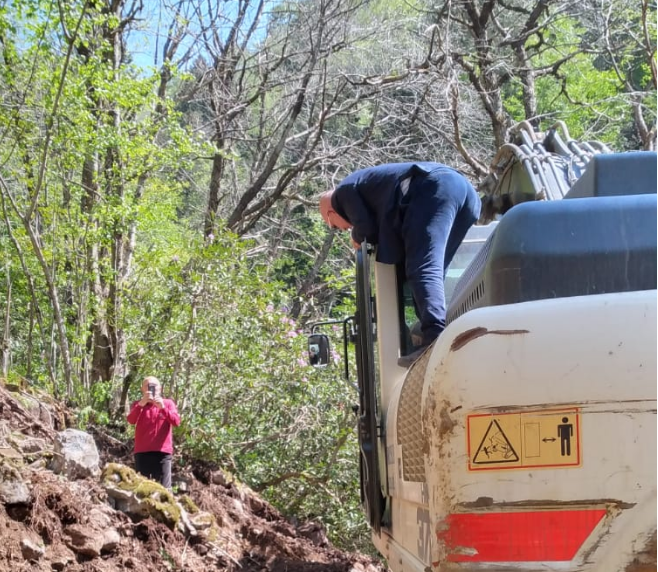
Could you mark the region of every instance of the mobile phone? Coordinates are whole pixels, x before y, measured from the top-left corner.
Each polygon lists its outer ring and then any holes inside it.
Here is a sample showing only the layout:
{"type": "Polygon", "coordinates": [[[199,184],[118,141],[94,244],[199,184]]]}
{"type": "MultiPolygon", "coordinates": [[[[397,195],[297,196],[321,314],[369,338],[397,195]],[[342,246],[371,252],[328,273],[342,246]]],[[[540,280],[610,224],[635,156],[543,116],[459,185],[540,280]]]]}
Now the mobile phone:
{"type": "Polygon", "coordinates": [[[150,383],[148,385],[148,392],[151,398],[153,399],[155,396],[156,388],[156,384],[150,383]]]}

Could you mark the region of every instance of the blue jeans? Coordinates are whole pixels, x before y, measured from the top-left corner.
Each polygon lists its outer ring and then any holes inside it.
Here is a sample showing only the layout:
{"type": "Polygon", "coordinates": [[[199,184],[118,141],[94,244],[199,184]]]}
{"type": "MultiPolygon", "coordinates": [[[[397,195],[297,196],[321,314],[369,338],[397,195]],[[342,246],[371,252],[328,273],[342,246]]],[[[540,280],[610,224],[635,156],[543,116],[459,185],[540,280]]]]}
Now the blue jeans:
{"type": "Polygon", "coordinates": [[[448,168],[440,168],[424,176],[415,175],[412,180],[407,195],[401,200],[404,210],[401,231],[405,252],[405,274],[413,297],[421,327],[423,346],[433,342],[445,328],[446,310],[444,283],[446,271],[455,253],[469,229],[479,218],[481,204],[478,194],[468,180],[456,171],[448,168]]]}

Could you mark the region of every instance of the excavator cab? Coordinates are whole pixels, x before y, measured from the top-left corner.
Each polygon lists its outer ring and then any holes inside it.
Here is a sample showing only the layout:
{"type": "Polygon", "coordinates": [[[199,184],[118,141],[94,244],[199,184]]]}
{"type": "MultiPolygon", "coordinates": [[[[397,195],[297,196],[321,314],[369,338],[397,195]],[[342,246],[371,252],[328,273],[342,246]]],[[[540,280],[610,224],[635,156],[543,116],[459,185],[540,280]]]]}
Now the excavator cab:
{"type": "Polygon", "coordinates": [[[374,542],[392,572],[477,572],[487,570],[609,571],[655,569],[656,517],[656,153],[612,153],[602,145],[576,143],[558,129],[538,138],[521,128],[518,143],[501,150],[485,192],[504,212],[493,213],[493,224],[474,227],[446,278],[451,291],[446,331],[408,370],[396,366],[397,357],[408,350],[415,317],[411,300],[393,267],[375,262],[366,244],[357,254],[357,351],[362,499],[374,542]]]}

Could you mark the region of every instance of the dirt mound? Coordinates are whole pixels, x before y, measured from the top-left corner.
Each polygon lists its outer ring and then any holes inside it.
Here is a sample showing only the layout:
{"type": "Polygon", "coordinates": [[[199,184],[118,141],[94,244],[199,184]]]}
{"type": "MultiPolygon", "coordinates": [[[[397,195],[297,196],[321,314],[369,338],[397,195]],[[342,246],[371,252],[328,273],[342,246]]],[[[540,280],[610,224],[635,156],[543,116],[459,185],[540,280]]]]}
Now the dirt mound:
{"type": "MultiPolygon", "coordinates": [[[[190,536],[151,517],[138,519],[111,508],[106,490],[98,477],[70,480],[48,469],[54,438],[70,418],[62,407],[54,402],[45,403],[22,391],[9,391],[0,385],[0,567],[0,572],[64,570],[68,572],[135,570],[140,572],[174,570],[193,572],[216,570],[248,572],[382,572],[384,567],[367,556],[339,551],[330,545],[320,524],[312,522],[294,526],[273,507],[244,485],[236,482],[220,470],[207,464],[195,464],[177,477],[183,491],[199,510],[212,515],[214,522],[212,536],[190,536]]],[[[97,430],[90,431],[99,450],[102,466],[109,462],[131,464],[130,445],[97,430]]]]}

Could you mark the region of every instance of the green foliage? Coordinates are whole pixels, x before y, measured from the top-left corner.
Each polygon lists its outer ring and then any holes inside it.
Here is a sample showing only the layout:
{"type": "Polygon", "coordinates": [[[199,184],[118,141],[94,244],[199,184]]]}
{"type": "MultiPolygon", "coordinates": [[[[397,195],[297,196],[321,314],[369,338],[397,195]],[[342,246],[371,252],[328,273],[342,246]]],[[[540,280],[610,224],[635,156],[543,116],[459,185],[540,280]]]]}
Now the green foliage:
{"type": "Polygon", "coordinates": [[[81,396],[76,400],[80,403],[89,403],[76,411],[76,420],[78,428],[82,430],[86,429],[88,425],[105,425],[109,423],[110,419],[108,404],[112,395],[112,383],[99,381],[91,386],[89,393],[85,397],[81,396]]]}
{"type": "Polygon", "coordinates": [[[356,399],[355,390],[341,379],[342,370],[337,367],[318,369],[308,366],[303,328],[288,315],[286,294],[277,283],[267,280],[266,268],[247,257],[249,245],[226,232],[203,244],[174,224],[175,200],[166,201],[161,188],[153,187],[146,196],[144,206],[149,213],[140,218],[140,247],[136,252],[136,282],[130,285],[129,353],[142,355],[141,372],[157,374],[180,407],[182,422],[176,433],[177,445],[185,454],[216,462],[229,469],[291,516],[317,516],[317,506],[327,507],[322,516],[337,542],[350,538],[363,542],[363,521],[358,505],[358,469],[352,404],[356,399]],[[346,522],[340,515],[351,515],[346,522]]]}
{"type": "MultiPolygon", "coordinates": [[[[610,39],[605,28],[614,22],[599,23],[572,16],[562,16],[550,28],[550,35],[544,49],[531,58],[537,69],[549,69],[571,52],[571,56],[559,66],[558,80],[554,75],[538,75],[535,86],[538,114],[544,127],[549,127],[558,120],[565,122],[571,136],[578,140],[597,139],[618,150],[637,149],[640,144],[633,134],[633,109],[629,105],[629,98],[635,99],[645,110],[647,117],[655,123],[656,111],[655,89],[652,84],[650,67],[645,54],[632,37],[622,33],[616,36],[614,27],[610,39]],[[604,44],[604,38],[613,44],[604,44]]],[[[525,121],[520,80],[515,79],[505,87],[505,109],[515,121],[525,121]]],[[[634,8],[624,11],[619,1],[620,16],[625,13],[627,19],[621,29],[626,29],[629,24],[641,27],[640,12],[634,8]]],[[[656,40],[655,16],[650,20],[648,32],[654,44],[656,40]]],[[[527,42],[529,46],[537,41],[531,37],[527,42]]]]}

